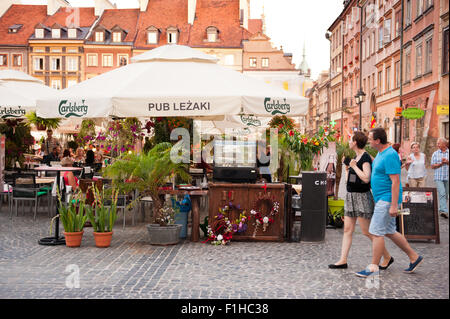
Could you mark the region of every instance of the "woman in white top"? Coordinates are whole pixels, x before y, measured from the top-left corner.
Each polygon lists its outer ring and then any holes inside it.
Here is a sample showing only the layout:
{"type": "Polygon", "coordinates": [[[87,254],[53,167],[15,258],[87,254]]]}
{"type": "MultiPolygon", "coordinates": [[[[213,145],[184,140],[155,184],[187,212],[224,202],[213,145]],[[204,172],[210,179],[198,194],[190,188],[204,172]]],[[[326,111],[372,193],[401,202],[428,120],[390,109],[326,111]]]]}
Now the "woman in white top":
{"type": "Polygon", "coordinates": [[[409,156],[406,163],[406,168],[408,172],[408,181],[409,187],[425,187],[425,178],[426,174],[425,159],[425,154],[420,152],[420,148],[419,143],[413,142],[411,145],[411,149],[412,153],[409,156]]]}

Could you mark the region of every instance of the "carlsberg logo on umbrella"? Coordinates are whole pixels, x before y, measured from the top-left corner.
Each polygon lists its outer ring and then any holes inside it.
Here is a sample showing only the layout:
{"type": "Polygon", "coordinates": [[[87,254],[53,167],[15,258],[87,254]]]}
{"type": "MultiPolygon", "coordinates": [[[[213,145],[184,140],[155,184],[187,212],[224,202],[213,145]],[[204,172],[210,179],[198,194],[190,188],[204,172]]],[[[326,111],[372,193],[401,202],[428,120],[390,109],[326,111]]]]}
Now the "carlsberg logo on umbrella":
{"type": "Polygon", "coordinates": [[[19,106],[16,108],[10,107],[6,107],[0,108],[0,118],[4,119],[11,118],[17,118],[24,117],[26,113],[26,111],[19,106]]]}
{"type": "Polygon", "coordinates": [[[64,116],[66,118],[73,116],[77,117],[81,117],[87,114],[88,108],[88,106],[84,104],[85,100],[84,101],[83,99],[81,104],[77,104],[77,102],[69,102],[66,100],[62,100],[59,105],[59,109],[58,110],[60,115],[64,116]]]}
{"type": "Polygon", "coordinates": [[[253,126],[257,127],[261,126],[261,121],[257,119],[257,117],[253,115],[241,115],[241,119],[242,123],[248,126],[253,126]]]}
{"type": "Polygon", "coordinates": [[[282,114],[286,114],[290,112],[290,104],[286,102],[286,99],[283,99],[285,103],[278,101],[280,100],[273,100],[270,98],[266,97],[264,101],[264,106],[267,112],[273,114],[271,115],[282,114]]]}

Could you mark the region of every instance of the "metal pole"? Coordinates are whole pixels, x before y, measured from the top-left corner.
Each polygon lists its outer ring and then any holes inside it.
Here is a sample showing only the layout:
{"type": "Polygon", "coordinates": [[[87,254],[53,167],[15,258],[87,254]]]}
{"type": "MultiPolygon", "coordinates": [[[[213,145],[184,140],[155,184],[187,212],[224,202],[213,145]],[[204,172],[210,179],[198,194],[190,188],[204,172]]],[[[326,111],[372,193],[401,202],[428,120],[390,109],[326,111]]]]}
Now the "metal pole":
{"type": "MultiPolygon", "coordinates": [[[[363,92],[362,87],[362,26],[363,12],[363,8],[361,4],[362,3],[359,3],[360,13],[360,19],[359,17],[360,25],[360,44],[359,42],[360,50],[359,58],[360,62],[360,75],[359,82],[360,92],[363,92]]],[[[361,102],[362,95],[360,96],[359,105],[359,130],[362,131],[362,100],[361,102]]]]}
{"type": "MultiPolygon", "coordinates": [[[[403,108],[402,103],[403,83],[403,38],[404,34],[403,30],[404,26],[404,0],[401,0],[401,20],[400,33],[401,31],[400,40],[400,80],[399,101],[399,107],[403,108]]],[[[400,116],[400,125],[399,142],[401,145],[402,141],[402,130],[403,132],[402,123],[402,116],[400,116]]]]}

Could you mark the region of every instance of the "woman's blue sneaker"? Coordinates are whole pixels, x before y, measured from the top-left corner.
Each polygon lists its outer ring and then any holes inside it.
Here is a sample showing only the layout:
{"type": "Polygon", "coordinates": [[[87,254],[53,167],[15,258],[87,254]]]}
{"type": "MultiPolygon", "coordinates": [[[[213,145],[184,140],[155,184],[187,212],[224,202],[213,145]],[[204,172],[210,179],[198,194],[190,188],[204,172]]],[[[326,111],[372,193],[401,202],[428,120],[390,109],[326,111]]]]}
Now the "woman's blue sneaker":
{"type": "Polygon", "coordinates": [[[379,275],[379,270],[375,272],[371,272],[368,267],[362,271],[355,273],[357,276],[361,277],[366,278],[373,275],[379,275]]]}

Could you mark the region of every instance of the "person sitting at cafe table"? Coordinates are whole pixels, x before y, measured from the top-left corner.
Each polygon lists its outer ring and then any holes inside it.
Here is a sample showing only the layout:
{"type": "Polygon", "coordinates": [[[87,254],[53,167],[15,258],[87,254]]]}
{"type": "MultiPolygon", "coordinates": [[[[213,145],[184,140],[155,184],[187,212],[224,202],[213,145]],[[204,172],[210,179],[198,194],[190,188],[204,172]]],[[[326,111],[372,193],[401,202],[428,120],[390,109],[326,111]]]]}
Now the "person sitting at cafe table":
{"type": "Polygon", "coordinates": [[[76,162],[84,162],[85,156],[84,149],[80,147],[78,148],[77,149],[75,153],[74,160],[76,162]]]}
{"type": "MultiPolygon", "coordinates": [[[[63,177],[65,186],[71,186],[72,190],[76,190],[78,188],[79,184],[78,178],[74,175],[72,171],[65,171],[63,177]]],[[[61,165],[64,167],[73,167],[73,160],[68,157],[64,157],[61,161],[61,165]]]]}
{"type": "Polygon", "coordinates": [[[48,164],[50,164],[50,162],[59,162],[60,160],[59,151],[59,147],[57,146],[53,147],[53,148],[51,153],[45,156],[44,155],[43,163],[48,164]]]}
{"type": "Polygon", "coordinates": [[[92,150],[88,150],[86,153],[85,164],[88,166],[92,166],[95,162],[95,155],[93,151],[92,150]]]}

